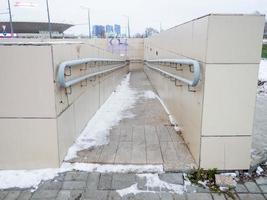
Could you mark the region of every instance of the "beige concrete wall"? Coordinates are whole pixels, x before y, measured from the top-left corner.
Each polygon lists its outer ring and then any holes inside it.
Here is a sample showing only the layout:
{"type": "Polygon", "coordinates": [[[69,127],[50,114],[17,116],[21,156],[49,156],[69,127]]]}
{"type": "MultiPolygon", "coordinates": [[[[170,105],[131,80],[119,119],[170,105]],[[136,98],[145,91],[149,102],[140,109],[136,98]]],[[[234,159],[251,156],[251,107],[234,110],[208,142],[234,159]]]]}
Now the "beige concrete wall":
{"type": "MultiPolygon", "coordinates": [[[[200,61],[202,71],[201,80],[194,93],[189,92],[187,86],[177,87],[171,82],[157,73],[150,70],[146,70],[150,78],[169,109],[176,119],[181,127],[183,136],[189,147],[193,156],[200,167],[209,168],[215,167],[219,169],[248,169],[250,164],[250,149],[253,119],[255,104],[258,68],[260,60],[261,45],[264,23],[264,16],[254,15],[232,15],[212,14],[188,22],[172,28],[159,34],[145,40],[144,50],[145,59],[178,58],[190,58],[200,61]]],[[[189,77],[187,68],[182,72],[179,71],[175,72],[181,76],[189,77]]]]}
{"type": "MultiPolygon", "coordinates": [[[[87,43],[58,41],[53,43],[42,42],[28,43],[32,40],[24,41],[20,45],[14,44],[0,44],[1,61],[0,86],[2,93],[0,100],[0,169],[28,169],[37,168],[58,167],[64,158],[68,149],[84,128],[94,114],[110,95],[122,78],[128,71],[128,67],[116,71],[110,74],[99,77],[73,86],[67,89],[60,88],[57,81],[57,70],[60,63],[67,60],[92,57],[103,58],[120,58],[119,56],[106,51],[105,49],[97,48],[87,43]]],[[[108,67],[98,66],[94,68],[89,67],[85,70],[85,66],[80,65],[72,68],[71,75],[65,79],[71,79],[97,69],[106,68],[108,67]]],[[[67,69],[65,73],[70,73],[67,69]]]]}
{"type": "MultiPolygon", "coordinates": [[[[123,50],[119,51],[114,51],[115,54],[119,54],[117,55],[123,54],[126,59],[129,60],[143,60],[144,56],[144,39],[142,38],[127,38],[127,47],[125,48],[120,48],[123,50]]],[[[84,40],[84,42],[88,42],[88,43],[93,45],[102,49],[106,49],[110,51],[112,51],[112,48],[109,48],[109,43],[110,39],[108,38],[95,38],[88,40],[84,40]]]]}

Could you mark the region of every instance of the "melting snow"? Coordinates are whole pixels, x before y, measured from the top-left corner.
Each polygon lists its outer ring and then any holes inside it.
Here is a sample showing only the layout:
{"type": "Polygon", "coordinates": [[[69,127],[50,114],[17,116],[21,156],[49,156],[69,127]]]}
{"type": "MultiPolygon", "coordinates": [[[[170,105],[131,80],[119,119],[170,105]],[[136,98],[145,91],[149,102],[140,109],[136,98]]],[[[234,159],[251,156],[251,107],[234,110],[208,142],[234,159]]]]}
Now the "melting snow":
{"type": "Polygon", "coordinates": [[[121,83],[102,106],[100,108],[89,122],[78,138],[75,142],[69,149],[64,161],[77,157],[77,152],[94,146],[106,145],[109,141],[108,140],[109,130],[114,126],[118,124],[121,119],[133,117],[131,113],[125,111],[133,106],[136,100],[136,92],[129,87],[130,73],[122,80],[121,83]]]}
{"type": "Polygon", "coordinates": [[[259,70],[259,74],[258,76],[260,81],[267,81],[267,60],[262,60],[260,64],[259,70]]]}
{"type": "Polygon", "coordinates": [[[153,91],[149,90],[148,90],[144,92],[143,97],[147,98],[148,99],[153,99],[157,98],[157,96],[153,91]]]}
{"type": "Polygon", "coordinates": [[[258,94],[265,95],[267,94],[267,60],[262,60],[260,64],[258,78],[259,76],[259,82],[261,82],[261,83],[258,87],[258,94]]]}
{"type": "Polygon", "coordinates": [[[61,167],[63,169],[75,170],[82,171],[90,172],[109,173],[162,173],[164,172],[163,167],[162,165],[120,165],[102,164],[104,165],[98,164],[78,163],[63,163],[61,167]]]}
{"type": "Polygon", "coordinates": [[[21,188],[32,188],[36,189],[41,181],[44,181],[52,179],[56,176],[59,174],[57,173],[65,172],[64,169],[41,169],[39,170],[6,170],[0,171],[0,189],[4,189],[16,187],[21,188]]]}
{"type": "Polygon", "coordinates": [[[32,188],[37,189],[39,184],[43,181],[51,180],[55,177],[60,173],[62,173],[73,170],[89,172],[110,173],[163,173],[163,165],[102,165],[98,164],[76,163],[63,163],[60,168],[49,169],[29,170],[4,170],[0,171],[0,189],[15,188],[13,187],[24,188],[32,188]]]}
{"type": "Polygon", "coordinates": [[[183,185],[174,184],[168,183],[164,181],[160,180],[158,174],[138,174],[137,176],[141,177],[139,178],[145,178],[146,180],[146,184],[144,185],[149,189],[147,190],[148,191],[140,190],[139,190],[136,183],[131,186],[130,187],[115,191],[121,196],[124,196],[128,194],[134,194],[146,192],[154,192],[155,194],[155,191],[148,190],[150,189],[157,188],[161,189],[159,190],[161,191],[165,189],[166,189],[171,192],[179,194],[183,194],[186,189],[186,185],[187,187],[188,183],[186,183],[183,185]]]}
{"type": "Polygon", "coordinates": [[[256,171],[257,175],[261,175],[264,170],[259,166],[258,166],[256,171]]]}

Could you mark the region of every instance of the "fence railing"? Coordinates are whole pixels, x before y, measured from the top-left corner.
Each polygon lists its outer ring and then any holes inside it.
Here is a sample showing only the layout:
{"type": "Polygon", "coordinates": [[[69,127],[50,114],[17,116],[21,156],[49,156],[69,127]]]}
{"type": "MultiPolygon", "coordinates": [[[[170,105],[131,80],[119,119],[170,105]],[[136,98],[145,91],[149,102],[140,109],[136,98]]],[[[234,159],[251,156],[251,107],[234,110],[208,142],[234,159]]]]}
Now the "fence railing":
{"type": "Polygon", "coordinates": [[[86,58],[84,59],[71,60],[63,62],[59,65],[57,76],[58,81],[60,86],[64,88],[66,88],[76,84],[87,79],[88,79],[108,73],[119,69],[124,67],[129,63],[123,60],[110,59],[92,58],[86,58]],[[109,69],[107,69],[91,73],[86,74],[79,77],[77,77],[67,81],[65,79],[65,75],[66,77],[65,71],[67,67],[71,67],[79,65],[83,65],[81,64],[94,64],[97,66],[105,66],[109,65],[112,67],[109,69]]]}
{"type": "Polygon", "coordinates": [[[189,59],[161,59],[159,60],[146,60],[145,63],[146,67],[147,67],[160,73],[170,78],[171,80],[183,82],[189,86],[195,87],[199,83],[201,74],[200,67],[200,65],[198,61],[189,59]],[[173,66],[175,67],[178,65],[188,65],[190,69],[190,70],[193,74],[193,79],[191,79],[191,80],[177,75],[164,70],[163,69],[156,66],[153,66],[153,64],[162,65],[167,65],[171,67],[173,66]],[[193,70],[192,68],[193,66],[193,70]]]}

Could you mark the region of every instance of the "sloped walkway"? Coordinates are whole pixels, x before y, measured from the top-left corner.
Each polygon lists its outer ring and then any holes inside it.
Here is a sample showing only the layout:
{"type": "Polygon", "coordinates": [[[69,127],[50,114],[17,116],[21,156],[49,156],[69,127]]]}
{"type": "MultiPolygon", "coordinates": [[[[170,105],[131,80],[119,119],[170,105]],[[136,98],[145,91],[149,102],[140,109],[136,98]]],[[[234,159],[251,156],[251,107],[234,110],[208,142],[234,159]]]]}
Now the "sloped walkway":
{"type": "Polygon", "coordinates": [[[176,133],[169,121],[168,116],[160,102],[152,91],[154,91],[146,75],[143,71],[135,71],[131,73],[130,84],[130,88],[136,92],[137,100],[133,108],[126,111],[126,115],[131,116],[123,119],[118,126],[112,128],[109,137],[109,144],[92,148],[78,152],[78,157],[69,161],[70,162],[92,163],[109,164],[163,164],[165,171],[184,171],[195,166],[195,163],[186,145],[180,135],[176,133]]]}
{"type": "MultiPolygon", "coordinates": [[[[158,99],[154,98],[152,94],[146,91],[152,91],[152,87],[143,72],[132,72],[131,81],[131,87],[137,91],[138,98],[135,106],[127,111],[126,115],[135,117],[126,118],[110,131],[110,140],[109,144],[92,149],[80,151],[78,158],[72,161],[92,163],[92,162],[114,164],[162,164],[165,168],[165,173],[157,172],[149,173],[145,171],[140,173],[134,172],[120,173],[95,171],[91,172],[74,170],[62,173],[53,179],[41,183],[36,191],[29,189],[11,188],[3,190],[0,189],[0,200],[108,200],[214,200],[227,200],[231,198],[223,194],[213,193],[207,189],[189,184],[184,179],[183,173],[174,173],[166,171],[175,171],[184,170],[189,166],[195,164],[181,137],[174,131],[168,120],[168,117],[158,99]]],[[[267,200],[267,166],[264,166],[264,171],[261,177],[249,179],[243,182],[240,180],[233,192],[236,200],[267,200]]]]}

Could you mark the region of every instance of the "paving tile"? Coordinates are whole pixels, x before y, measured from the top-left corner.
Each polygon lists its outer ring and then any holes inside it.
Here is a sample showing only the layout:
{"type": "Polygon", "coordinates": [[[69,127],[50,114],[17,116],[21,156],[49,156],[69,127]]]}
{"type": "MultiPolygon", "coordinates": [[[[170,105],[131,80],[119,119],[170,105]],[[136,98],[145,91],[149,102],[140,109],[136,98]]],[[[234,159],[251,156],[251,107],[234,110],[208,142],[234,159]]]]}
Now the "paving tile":
{"type": "Polygon", "coordinates": [[[253,182],[245,182],[244,184],[250,193],[261,193],[261,192],[257,185],[253,182]]]}
{"type": "Polygon", "coordinates": [[[145,164],[147,163],[146,154],[146,148],[145,141],[140,141],[138,141],[133,142],[132,148],[132,152],[131,163],[136,164],[145,164]]]}
{"type": "Polygon", "coordinates": [[[122,164],[127,164],[131,163],[132,153],[132,142],[120,142],[115,159],[115,163],[122,164]]]}
{"type": "Polygon", "coordinates": [[[63,184],[62,189],[67,190],[75,190],[84,189],[86,186],[86,182],[84,181],[65,181],[63,184]]]}
{"type": "Polygon", "coordinates": [[[173,196],[174,200],[186,200],[186,194],[174,194],[173,196]]]}
{"type": "Polygon", "coordinates": [[[22,191],[9,191],[7,195],[4,199],[5,200],[16,200],[19,196],[21,192],[22,191]]]}
{"type": "Polygon", "coordinates": [[[135,183],[136,182],[135,175],[136,174],[123,174],[119,173],[121,174],[113,174],[112,182],[112,186],[111,188],[115,190],[117,190],[129,187],[135,183]]]}
{"type": "Polygon", "coordinates": [[[162,164],[163,162],[160,146],[159,144],[148,144],[146,147],[146,152],[147,164],[162,164]]]}
{"type": "Polygon", "coordinates": [[[132,142],[132,127],[130,126],[121,126],[120,129],[120,141],[123,142],[132,142]]]}
{"type": "Polygon", "coordinates": [[[160,197],[158,193],[155,193],[145,192],[143,193],[139,193],[135,195],[134,199],[137,200],[160,200],[160,197]]]}
{"type": "Polygon", "coordinates": [[[172,142],[172,140],[170,136],[167,128],[163,125],[160,125],[156,127],[158,136],[160,142],[172,142]]]}
{"type": "Polygon", "coordinates": [[[264,196],[261,194],[247,194],[241,193],[243,194],[238,194],[239,198],[242,200],[265,200],[264,196]]]}
{"type": "Polygon", "coordinates": [[[235,191],[238,193],[247,193],[248,191],[244,185],[242,184],[237,184],[235,188],[235,191]]]}
{"type": "MultiPolygon", "coordinates": [[[[56,200],[56,198],[43,198],[40,200],[56,200]]],[[[39,200],[41,199],[35,198],[31,198],[31,200],[39,200]]]]}
{"type": "Polygon", "coordinates": [[[267,185],[267,177],[262,177],[258,178],[255,180],[258,185],[267,185]]]}
{"type": "Polygon", "coordinates": [[[174,184],[178,184],[183,185],[184,181],[183,174],[181,173],[166,173],[162,174],[159,174],[159,178],[163,181],[174,184]]]}
{"type": "Polygon", "coordinates": [[[173,196],[172,193],[164,192],[160,192],[159,195],[160,199],[165,200],[173,200],[173,196]]]}
{"type": "Polygon", "coordinates": [[[8,193],[8,191],[0,191],[0,200],[4,199],[4,198],[8,193]]]}
{"type": "Polygon", "coordinates": [[[226,200],[225,196],[222,194],[212,193],[213,200],[226,200]]]}
{"type": "MultiPolygon", "coordinates": [[[[234,200],[239,200],[239,198],[237,194],[238,193],[234,193],[231,195],[233,195],[235,199],[234,200]]],[[[224,195],[227,200],[232,200],[234,199],[232,197],[225,194],[226,195],[224,195]]]]}
{"type": "Polygon", "coordinates": [[[189,193],[197,193],[195,192],[200,193],[210,193],[210,190],[208,188],[204,188],[199,186],[193,185],[187,185],[186,187],[186,191],[189,193]]]}
{"type": "Polygon", "coordinates": [[[86,187],[90,189],[97,189],[97,187],[99,183],[100,173],[89,173],[88,178],[87,176],[87,180],[86,187]]]}
{"type": "Polygon", "coordinates": [[[137,188],[140,190],[148,190],[146,186],[146,178],[144,177],[136,176],[137,188]]]}
{"type": "Polygon", "coordinates": [[[182,168],[181,169],[178,161],[173,161],[171,162],[163,162],[163,167],[165,172],[180,172],[182,168]]]}
{"type": "Polygon", "coordinates": [[[63,183],[60,181],[47,181],[45,182],[39,186],[39,189],[50,190],[60,190],[62,186],[63,183]]]}
{"type": "Polygon", "coordinates": [[[101,174],[100,177],[98,187],[98,189],[104,190],[108,190],[111,189],[112,183],[112,175],[111,173],[107,173],[105,174],[101,174]]]}
{"type": "Polygon", "coordinates": [[[44,190],[40,189],[35,192],[34,193],[32,197],[32,199],[49,199],[56,198],[57,195],[59,191],[57,190],[44,190]]]}
{"type": "Polygon", "coordinates": [[[120,139],[120,127],[113,127],[110,131],[109,138],[111,142],[118,143],[120,139]]]}
{"type": "Polygon", "coordinates": [[[120,200],[123,198],[115,191],[111,191],[109,194],[108,200],[120,200]]]}
{"type": "Polygon", "coordinates": [[[187,199],[190,200],[212,200],[212,198],[211,194],[207,193],[187,193],[186,196],[187,194],[187,199]]]}
{"type": "Polygon", "coordinates": [[[81,198],[83,194],[83,190],[60,190],[58,194],[56,200],[76,200],[81,199],[81,198]]]}
{"type": "Polygon", "coordinates": [[[176,151],[174,146],[173,142],[160,142],[160,145],[163,158],[164,163],[178,163],[179,161],[177,157],[176,151]]]}
{"type": "Polygon", "coordinates": [[[175,142],[173,143],[174,147],[174,148],[176,152],[177,160],[181,161],[178,163],[189,164],[194,165],[195,163],[195,162],[188,148],[184,143],[175,142]]]}
{"type": "Polygon", "coordinates": [[[263,193],[267,193],[267,185],[259,185],[259,186],[263,193]]]}
{"type": "Polygon", "coordinates": [[[159,144],[159,141],[155,126],[150,126],[146,125],[145,128],[145,136],[146,144],[148,145],[159,144]]]}
{"type": "Polygon", "coordinates": [[[87,200],[107,200],[108,196],[108,191],[100,190],[93,190],[87,189],[83,196],[85,197],[82,199],[87,200]]]}
{"type": "Polygon", "coordinates": [[[136,144],[145,142],[145,139],[144,126],[133,126],[133,130],[131,131],[133,131],[132,135],[132,139],[133,143],[137,143],[136,144]]]}
{"type": "Polygon", "coordinates": [[[121,197],[118,193],[114,191],[110,191],[108,200],[135,200],[135,195],[133,194],[128,194],[121,197]]]}
{"type": "Polygon", "coordinates": [[[71,172],[67,172],[65,176],[65,181],[86,181],[87,179],[88,174],[87,172],[83,172],[73,171],[71,172]]]}
{"type": "Polygon", "coordinates": [[[22,191],[19,196],[18,199],[19,200],[30,200],[32,196],[32,192],[28,190],[24,190],[26,191],[22,191]]]}
{"type": "Polygon", "coordinates": [[[119,144],[114,142],[113,142],[109,144],[104,146],[100,156],[99,157],[98,162],[103,163],[114,163],[118,147],[119,144]]]}

